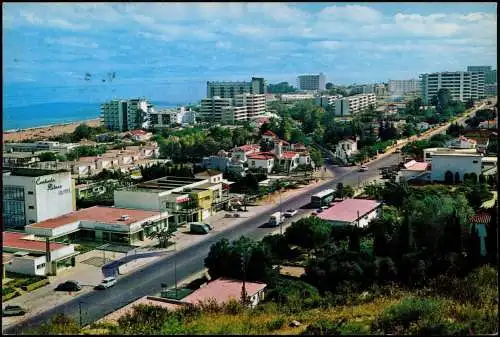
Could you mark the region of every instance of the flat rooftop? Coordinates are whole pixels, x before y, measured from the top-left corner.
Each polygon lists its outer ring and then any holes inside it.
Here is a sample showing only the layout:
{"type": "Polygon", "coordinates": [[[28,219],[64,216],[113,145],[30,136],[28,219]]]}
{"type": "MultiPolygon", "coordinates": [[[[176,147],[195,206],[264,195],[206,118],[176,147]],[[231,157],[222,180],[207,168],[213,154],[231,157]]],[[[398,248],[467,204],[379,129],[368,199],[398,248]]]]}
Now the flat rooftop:
{"type": "Polygon", "coordinates": [[[10,170],[10,175],[13,176],[37,177],[49,175],[58,173],[67,172],[69,171],[61,169],[57,170],[39,169],[31,168],[14,168],[10,170]]]}
{"type": "MultiPolygon", "coordinates": [[[[44,241],[40,241],[27,239],[29,236],[28,234],[15,232],[3,232],[3,248],[15,250],[14,249],[21,251],[26,250],[39,252],[44,253],[46,250],[46,244],[44,241]]],[[[57,243],[50,243],[50,250],[52,251],[68,246],[63,244],[57,243]]]]}
{"type": "Polygon", "coordinates": [[[78,210],[55,218],[49,219],[26,226],[30,228],[47,228],[52,229],[72,223],[80,221],[91,221],[99,223],[111,224],[129,226],[139,221],[142,221],[160,214],[160,212],[121,208],[98,206],[94,206],[89,208],[78,210]],[[121,218],[126,215],[129,218],[121,218]]]}
{"type": "MultiPolygon", "coordinates": [[[[205,286],[199,289],[182,299],[182,302],[194,304],[197,304],[201,301],[205,301],[213,298],[220,304],[228,301],[232,298],[238,300],[241,298],[242,285],[242,281],[228,278],[220,278],[206,284],[205,286]]],[[[252,296],[267,287],[267,283],[245,282],[245,286],[248,296],[252,296]]]]}
{"type": "Polygon", "coordinates": [[[167,191],[178,188],[201,182],[207,180],[202,178],[177,177],[169,176],[141,183],[124,189],[125,190],[157,190],[158,192],[167,191]]]}
{"type": "Polygon", "coordinates": [[[331,221],[348,222],[350,223],[356,221],[358,218],[358,213],[360,218],[372,211],[381,205],[381,203],[375,200],[365,199],[346,199],[338,203],[319,214],[318,213],[318,217],[324,220],[331,221]]]}

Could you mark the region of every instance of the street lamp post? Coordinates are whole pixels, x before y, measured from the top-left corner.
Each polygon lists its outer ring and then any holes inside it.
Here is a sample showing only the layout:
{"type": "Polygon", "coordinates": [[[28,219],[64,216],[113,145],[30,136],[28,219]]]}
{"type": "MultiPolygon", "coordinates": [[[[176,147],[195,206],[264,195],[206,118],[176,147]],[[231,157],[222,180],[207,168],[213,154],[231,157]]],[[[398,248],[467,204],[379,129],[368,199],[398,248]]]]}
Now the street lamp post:
{"type": "Polygon", "coordinates": [[[282,207],[281,190],[281,182],[282,181],[278,180],[279,194],[279,200],[280,218],[280,232],[281,236],[283,234],[282,221],[281,222],[282,214],[282,207]]]}
{"type": "Polygon", "coordinates": [[[174,242],[174,274],[175,292],[175,296],[177,300],[178,294],[177,280],[176,267],[176,242],[174,242]]]}

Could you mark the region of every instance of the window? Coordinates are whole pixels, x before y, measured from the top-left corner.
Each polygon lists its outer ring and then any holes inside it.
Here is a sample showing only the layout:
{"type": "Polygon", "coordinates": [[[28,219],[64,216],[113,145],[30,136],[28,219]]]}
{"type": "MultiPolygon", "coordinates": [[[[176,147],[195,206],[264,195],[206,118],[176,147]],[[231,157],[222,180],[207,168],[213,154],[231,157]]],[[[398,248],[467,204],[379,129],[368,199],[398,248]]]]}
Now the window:
{"type": "Polygon", "coordinates": [[[476,164],[478,163],[478,160],[473,160],[473,163],[476,164]]]}
{"type": "Polygon", "coordinates": [[[252,166],[255,166],[256,165],[255,161],[252,161],[252,166]]]}
{"type": "Polygon", "coordinates": [[[25,218],[24,188],[25,187],[19,186],[3,186],[3,219],[5,227],[24,227],[26,219],[25,218]]]}
{"type": "Polygon", "coordinates": [[[30,205],[29,207],[28,205],[28,209],[34,209],[34,206],[30,205]]]}
{"type": "Polygon", "coordinates": [[[29,220],[30,225],[31,224],[36,223],[36,221],[34,220],[29,220]]]}
{"type": "Polygon", "coordinates": [[[46,264],[44,263],[41,264],[36,267],[37,270],[44,268],[45,268],[46,264]]]}
{"type": "Polygon", "coordinates": [[[28,195],[32,195],[35,193],[32,191],[28,191],[28,195]]]}

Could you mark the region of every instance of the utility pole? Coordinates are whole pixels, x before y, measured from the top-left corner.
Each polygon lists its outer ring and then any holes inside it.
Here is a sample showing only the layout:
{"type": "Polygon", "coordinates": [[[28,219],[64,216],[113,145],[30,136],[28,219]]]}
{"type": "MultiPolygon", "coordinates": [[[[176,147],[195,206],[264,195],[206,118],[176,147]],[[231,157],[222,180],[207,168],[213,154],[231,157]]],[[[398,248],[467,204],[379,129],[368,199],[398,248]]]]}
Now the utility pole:
{"type": "Polygon", "coordinates": [[[280,232],[281,236],[283,234],[282,221],[282,207],[281,190],[281,182],[282,181],[278,180],[279,194],[279,200],[280,218],[280,232]]]}
{"type": "Polygon", "coordinates": [[[247,257],[248,253],[245,247],[245,250],[242,255],[241,258],[241,264],[243,275],[243,282],[242,286],[241,299],[242,305],[246,305],[247,301],[247,297],[248,297],[246,289],[246,275],[247,261],[247,257]]]}
{"type": "Polygon", "coordinates": [[[176,300],[178,297],[178,291],[177,282],[176,265],[176,242],[174,242],[174,276],[175,290],[175,294],[176,300]]]}

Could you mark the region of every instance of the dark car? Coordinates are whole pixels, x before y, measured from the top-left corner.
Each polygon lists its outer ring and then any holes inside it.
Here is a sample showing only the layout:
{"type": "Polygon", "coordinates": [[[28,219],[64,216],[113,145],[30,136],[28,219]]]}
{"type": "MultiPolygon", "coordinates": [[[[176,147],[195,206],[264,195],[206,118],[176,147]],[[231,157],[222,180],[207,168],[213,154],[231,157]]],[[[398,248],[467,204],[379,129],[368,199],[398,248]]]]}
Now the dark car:
{"type": "Polygon", "coordinates": [[[78,282],[76,281],[71,281],[71,280],[60,284],[54,289],[57,291],[78,291],[82,289],[82,288],[78,282]]]}
{"type": "Polygon", "coordinates": [[[6,317],[9,316],[22,316],[26,314],[26,311],[21,307],[17,305],[7,305],[2,311],[2,315],[6,317]]]}

